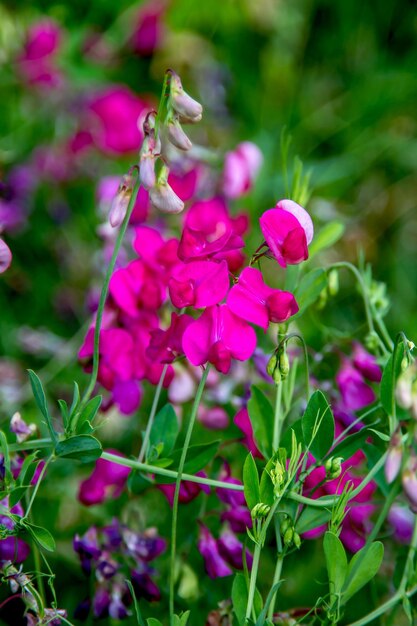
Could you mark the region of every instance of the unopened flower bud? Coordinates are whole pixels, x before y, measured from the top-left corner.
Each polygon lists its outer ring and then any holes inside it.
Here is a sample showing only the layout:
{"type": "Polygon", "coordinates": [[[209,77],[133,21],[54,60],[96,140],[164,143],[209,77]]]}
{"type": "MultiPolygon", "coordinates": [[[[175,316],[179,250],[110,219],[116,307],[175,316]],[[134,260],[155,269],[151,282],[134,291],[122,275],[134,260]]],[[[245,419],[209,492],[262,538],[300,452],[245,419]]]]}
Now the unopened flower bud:
{"type": "Polygon", "coordinates": [[[366,336],[364,341],[366,348],[372,352],[374,352],[378,349],[379,343],[379,339],[378,334],[374,331],[370,331],[366,336]]]}
{"type": "Polygon", "coordinates": [[[262,503],[258,503],[253,507],[251,511],[251,515],[252,519],[260,519],[264,518],[268,515],[270,510],[270,506],[266,504],[262,503]]]}
{"type": "Polygon", "coordinates": [[[299,534],[298,533],[294,531],[293,540],[293,542],[296,548],[299,549],[301,545],[301,539],[299,534]]]}
{"type": "Polygon", "coordinates": [[[394,435],[392,438],[389,449],[388,451],[384,468],[385,477],[388,484],[391,484],[399,474],[401,468],[403,452],[402,446],[401,439],[398,435],[394,435]]]}
{"type": "Polygon", "coordinates": [[[280,384],[282,380],[282,376],[280,371],[278,367],[274,370],[273,375],[273,379],[276,385],[278,385],[280,384]]]}
{"type": "Polygon", "coordinates": [[[409,340],[407,340],[407,345],[410,351],[412,351],[415,347],[415,346],[414,342],[413,342],[409,340]]]}
{"type": "Polygon", "coordinates": [[[149,196],[151,203],[154,207],[164,213],[173,214],[179,214],[184,208],[184,203],[175,193],[167,181],[168,177],[169,169],[164,165],[161,169],[156,185],[150,189],[149,196]]]}
{"type": "Polygon", "coordinates": [[[277,356],[275,352],[271,357],[268,362],[266,371],[269,376],[273,377],[275,369],[276,369],[278,362],[277,356]]]}
{"type": "Polygon", "coordinates": [[[109,221],[112,227],[115,228],[119,226],[123,221],[125,217],[132,194],[134,184],[133,177],[129,174],[125,174],[122,178],[117,192],[111,204],[109,215],[109,221]]]}
{"type": "Polygon", "coordinates": [[[284,546],[289,547],[292,545],[294,536],[294,531],[293,527],[288,527],[283,536],[284,546]]]}
{"type": "Polygon", "coordinates": [[[326,462],[324,466],[326,471],[326,480],[332,480],[339,477],[343,468],[341,466],[343,459],[342,457],[330,457],[326,462]]]}
{"type": "Polygon", "coordinates": [[[169,141],[176,147],[181,150],[187,151],[192,148],[192,143],[182,128],[179,122],[177,117],[172,117],[169,121],[167,127],[169,141]]]}
{"type": "Polygon", "coordinates": [[[270,477],[274,487],[274,494],[277,498],[280,496],[287,477],[286,469],[278,459],[273,469],[271,469],[270,473],[270,477]]]}
{"type": "Polygon", "coordinates": [[[183,123],[192,122],[199,122],[202,117],[203,108],[201,104],[195,100],[183,89],[180,77],[175,72],[171,71],[170,92],[170,98],[172,107],[179,115],[183,123]]]}
{"type": "Polygon", "coordinates": [[[329,272],[328,277],[328,286],[329,296],[333,296],[337,295],[339,288],[339,282],[338,271],[335,269],[333,269],[329,272]]]}
{"type": "Polygon", "coordinates": [[[147,152],[140,157],[139,168],[139,174],[141,183],[144,188],[148,190],[155,186],[156,181],[155,170],[155,159],[154,155],[149,152],[147,152]]]}
{"type": "Polygon", "coordinates": [[[287,377],[290,370],[290,366],[288,356],[286,351],[284,347],[280,352],[279,361],[279,370],[281,375],[281,379],[283,380],[287,377]]]}
{"type": "Polygon", "coordinates": [[[322,310],[326,306],[328,298],[328,292],[327,288],[324,288],[320,293],[318,299],[316,303],[316,307],[318,310],[322,310]]]}

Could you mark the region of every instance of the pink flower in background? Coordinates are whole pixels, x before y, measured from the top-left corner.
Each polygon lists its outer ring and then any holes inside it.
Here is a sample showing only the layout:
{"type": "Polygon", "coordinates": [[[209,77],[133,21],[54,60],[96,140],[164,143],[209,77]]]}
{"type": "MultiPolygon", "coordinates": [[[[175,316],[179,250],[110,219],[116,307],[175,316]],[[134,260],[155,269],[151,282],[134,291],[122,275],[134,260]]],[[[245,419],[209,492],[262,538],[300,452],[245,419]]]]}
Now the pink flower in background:
{"type": "Polygon", "coordinates": [[[198,319],[191,323],[186,330],[183,337],[183,345],[184,353],[193,365],[202,365],[208,362],[212,363],[218,371],[226,374],[230,369],[232,358],[242,361],[247,360],[254,352],[256,345],[256,335],[252,327],[231,312],[226,304],[208,307],[198,319]]]}
{"type": "Polygon", "coordinates": [[[374,382],[380,382],[382,375],[382,370],[376,360],[375,356],[366,351],[359,342],[354,342],[354,347],[352,356],[353,358],[353,363],[356,369],[367,379],[374,382]]]}
{"type": "Polygon", "coordinates": [[[256,443],[254,439],[253,430],[248,411],[246,406],[238,411],[233,420],[236,426],[243,432],[245,436],[242,441],[255,458],[263,458],[263,456],[257,447],[256,443]]]}
{"type": "Polygon", "coordinates": [[[241,235],[248,229],[248,217],[243,215],[233,218],[229,214],[227,206],[222,198],[212,198],[207,200],[198,201],[191,206],[186,215],[183,231],[178,251],[179,258],[184,261],[189,261],[195,259],[215,258],[220,260],[224,258],[227,260],[227,253],[239,251],[245,245],[241,235]]]}
{"type": "Polygon", "coordinates": [[[117,306],[131,317],[138,317],[142,309],[153,311],[158,309],[163,303],[166,297],[166,287],[160,276],[149,268],[149,266],[140,259],[128,263],[126,267],[118,269],[113,275],[110,282],[110,293],[117,306]]]}
{"type": "Polygon", "coordinates": [[[188,263],[177,265],[173,270],[172,276],[168,284],[170,297],[173,305],[179,308],[191,306],[197,308],[202,308],[219,303],[227,294],[229,287],[229,276],[226,260],[219,263],[207,260],[202,261],[192,261],[188,263]]]}
{"type": "Polygon", "coordinates": [[[276,207],[265,212],[260,219],[260,227],[271,253],[276,259],[281,266],[285,268],[289,264],[297,264],[308,258],[308,245],[311,241],[313,237],[313,225],[309,214],[298,204],[290,200],[283,200],[277,203],[276,207]]]}
{"type": "Polygon", "coordinates": [[[173,269],[179,262],[177,253],[179,241],[175,238],[165,240],[160,233],[156,229],[146,226],[139,226],[135,232],[134,249],[143,260],[146,265],[154,271],[161,275],[164,282],[167,283],[172,273],[173,269]]]}
{"type": "MultiPolygon", "coordinates": [[[[120,496],[125,486],[129,474],[131,470],[123,465],[99,458],[96,462],[94,470],[89,477],[80,484],[78,498],[84,505],[89,506],[96,504],[100,504],[110,498],[115,499],[120,496]]],[[[108,450],[106,451],[119,456],[124,456],[116,450],[108,450]]]]}
{"type": "Polygon", "coordinates": [[[237,284],[232,287],[227,298],[227,303],[232,312],[249,322],[253,323],[260,326],[265,330],[268,328],[269,322],[282,323],[298,311],[298,306],[292,293],[272,288],[265,284],[261,272],[254,268],[248,267],[243,270],[240,276],[237,284]]]}
{"type": "MultiPolygon", "coordinates": [[[[3,562],[10,561],[14,563],[21,563],[27,559],[30,553],[30,547],[25,541],[15,536],[10,536],[0,540],[0,564],[3,562]]],[[[0,500],[0,505],[11,513],[20,517],[24,517],[24,511],[22,505],[19,503],[10,508],[8,496],[0,500]]],[[[10,531],[14,531],[15,523],[9,516],[0,514],[0,524],[10,531]]]]}
{"type": "Polygon", "coordinates": [[[209,530],[205,525],[200,524],[200,528],[198,544],[198,548],[204,560],[206,571],[210,578],[214,579],[216,578],[228,576],[233,574],[233,571],[220,554],[218,545],[215,539],[209,530]]]}
{"type": "Polygon", "coordinates": [[[55,56],[58,51],[61,39],[61,29],[53,20],[43,20],[34,24],[29,28],[25,45],[23,51],[18,59],[19,69],[21,73],[29,84],[40,85],[51,87],[55,87],[62,83],[62,79],[61,74],[55,65],[55,56]]]}
{"type": "MultiPolygon", "coordinates": [[[[190,481],[181,481],[179,496],[179,503],[186,504],[194,500],[201,492],[210,493],[210,487],[207,485],[197,483],[190,481]]],[[[172,507],[173,504],[175,489],[175,484],[158,484],[158,489],[163,492],[172,507]]],[[[207,478],[207,474],[203,471],[200,471],[195,474],[201,477],[207,478]]]]}
{"type": "Polygon", "coordinates": [[[122,154],[138,151],[142,144],[143,134],[138,122],[150,106],[125,86],[117,85],[108,88],[92,97],[88,106],[88,118],[85,122],[86,129],[90,131],[95,145],[104,152],[122,154]]]}
{"type": "Polygon", "coordinates": [[[5,272],[9,267],[11,263],[12,259],[12,254],[9,247],[0,236],[0,274],[5,272]]]}
{"type": "Polygon", "coordinates": [[[168,329],[164,330],[158,328],[150,332],[151,339],[147,348],[146,353],[149,359],[163,363],[171,363],[179,356],[183,354],[182,345],[183,334],[190,323],[194,321],[192,317],[185,314],[181,315],[172,312],[171,317],[171,323],[168,329]]]}
{"type": "Polygon", "coordinates": [[[225,159],[223,175],[223,191],[226,196],[230,198],[237,198],[246,193],[250,190],[261,166],[263,161],[263,156],[259,148],[252,142],[247,141],[239,144],[236,149],[226,154],[225,159]]]}
{"type": "Polygon", "coordinates": [[[160,45],[163,37],[164,31],[162,20],[166,7],[165,3],[157,0],[151,0],[142,5],[138,13],[136,22],[131,40],[132,49],[140,56],[145,57],[151,56],[160,45]]]}
{"type": "Polygon", "coordinates": [[[343,407],[348,410],[355,411],[359,410],[372,403],[375,399],[375,394],[373,390],[365,381],[361,373],[345,358],[336,376],[336,381],[342,397],[343,407]]]}
{"type": "Polygon", "coordinates": [[[204,405],[200,405],[198,412],[197,418],[202,425],[211,430],[222,430],[228,427],[229,423],[229,417],[227,413],[223,407],[205,407],[204,405]]]}
{"type": "Polygon", "coordinates": [[[174,168],[171,169],[168,178],[168,182],[175,193],[184,202],[189,200],[195,195],[201,174],[201,167],[195,166],[190,169],[182,172],[174,168]]]}

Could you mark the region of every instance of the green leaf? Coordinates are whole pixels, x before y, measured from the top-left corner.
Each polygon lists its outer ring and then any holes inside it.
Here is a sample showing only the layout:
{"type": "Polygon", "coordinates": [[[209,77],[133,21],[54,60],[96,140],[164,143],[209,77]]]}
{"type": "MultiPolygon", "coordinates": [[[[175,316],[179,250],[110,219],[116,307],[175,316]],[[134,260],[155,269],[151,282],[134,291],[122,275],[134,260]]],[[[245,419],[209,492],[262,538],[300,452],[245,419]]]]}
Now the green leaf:
{"type": "Polygon", "coordinates": [[[155,618],[154,618],[150,617],[152,618],[147,618],[147,622],[148,626],[163,626],[161,622],[155,618]]]}
{"type": "Polygon", "coordinates": [[[7,440],[6,436],[2,430],[0,430],[0,448],[3,455],[3,460],[5,471],[5,473],[6,485],[12,484],[13,480],[13,476],[11,471],[9,449],[7,440]]]}
{"type": "MultiPolygon", "coordinates": [[[[206,466],[214,457],[217,452],[220,441],[215,441],[205,444],[200,444],[191,446],[188,448],[186,460],[184,467],[184,473],[194,474],[206,466]]],[[[171,453],[172,469],[175,470],[178,468],[181,455],[183,449],[176,449],[171,453]]],[[[170,483],[175,482],[175,480],[167,477],[158,477],[158,483],[170,483]]]]}
{"type": "MultiPolygon", "coordinates": [[[[392,406],[394,390],[393,387],[393,359],[394,355],[392,354],[389,358],[383,370],[383,372],[380,387],[380,395],[381,403],[388,415],[392,415],[392,406]]],[[[394,377],[394,382],[396,381],[401,371],[401,364],[404,357],[404,345],[401,343],[397,348],[396,353],[394,377]]]]}
{"type": "Polygon", "coordinates": [[[136,596],[133,586],[130,580],[126,579],[125,580],[126,584],[128,587],[131,595],[133,599],[136,616],[138,626],[146,626],[139,606],[139,603],[136,596]]]}
{"type": "Polygon", "coordinates": [[[342,590],[343,596],[343,603],[347,602],[350,598],[373,578],[379,570],[383,559],[384,552],[384,548],[382,543],[378,541],[373,543],[369,546],[366,546],[354,555],[349,564],[346,581],[342,590]]]}
{"type": "Polygon", "coordinates": [[[256,622],[256,626],[264,626],[267,612],[270,604],[275,594],[281,585],[283,580],[276,582],[270,590],[266,599],[264,607],[260,613],[258,618],[256,622]]]}
{"type": "Polygon", "coordinates": [[[127,484],[128,488],[132,493],[137,494],[141,493],[154,483],[142,473],[138,470],[132,470],[129,474],[127,484]]]}
{"type": "Polygon", "coordinates": [[[261,390],[256,386],[252,384],[251,391],[251,396],[248,402],[248,411],[253,430],[255,440],[259,449],[265,457],[269,458],[273,452],[272,447],[273,419],[273,409],[269,401],[261,390]]]}
{"type": "Polygon", "coordinates": [[[162,448],[164,455],[169,455],[174,447],[179,431],[179,427],[177,417],[174,409],[172,405],[166,404],[158,413],[155,417],[150,434],[150,445],[156,446],[160,443],[164,443],[162,448]]]}
{"type": "Polygon", "coordinates": [[[324,394],[319,390],[312,394],[302,418],[302,426],[304,441],[306,445],[317,461],[323,459],[333,444],[334,436],[334,418],[330,407],[324,394]]]}
{"type": "Polygon", "coordinates": [[[74,381],[73,384],[74,386],[73,399],[69,414],[71,418],[72,417],[78,409],[80,401],[80,393],[78,383],[74,381]]]}
{"type": "Polygon", "coordinates": [[[306,274],[301,280],[294,293],[299,309],[299,311],[291,318],[294,319],[302,315],[308,307],[312,305],[317,300],[321,293],[327,286],[327,275],[324,269],[314,269],[306,274]]]}
{"type": "Polygon", "coordinates": [[[23,485],[25,481],[29,484],[33,477],[36,470],[37,466],[40,461],[37,459],[38,451],[36,451],[26,457],[21,467],[17,481],[18,481],[19,485],[23,485]]]}
{"type": "Polygon", "coordinates": [[[248,592],[246,580],[244,575],[240,573],[235,575],[232,587],[232,595],[231,593],[233,609],[237,618],[237,620],[240,626],[243,626],[245,622],[246,609],[248,597],[248,592]]]}
{"type": "Polygon", "coordinates": [[[99,395],[89,400],[89,401],[80,413],[73,415],[70,420],[70,424],[69,426],[72,431],[79,433],[82,429],[86,421],[91,425],[91,423],[94,419],[101,405],[102,400],[102,396],[99,395]]]}
{"type": "Polygon", "coordinates": [[[102,451],[102,447],[99,441],[94,437],[90,435],[76,435],[58,443],[55,449],[55,455],[59,457],[78,460],[83,463],[85,463],[97,460],[101,455],[102,451]]]}
{"type": "Polygon", "coordinates": [[[345,582],[348,570],[347,556],[343,545],[339,538],[334,533],[327,531],[325,534],[323,544],[329,581],[330,595],[339,595],[345,582]]]}
{"type": "Polygon", "coordinates": [[[243,473],[244,493],[246,502],[250,510],[260,502],[260,488],[258,472],[255,462],[251,453],[249,453],[246,458],[243,468],[243,473]]]}
{"type": "Polygon", "coordinates": [[[58,402],[63,420],[63,424],[66,432],[68,427],[69,421],[69,412],[67,403],[65,400],[59,399],[58,402]]]}
{"type": "Polygon", "coordinates": [[[53,537],[49,531],[44,528],[30,523],[25,520],[24,527],[37,543],[40,547],[48,551],[55,551],[55,541],[53,537]]]}
{"type": "Polygon", "coordinates": [[[309,259],[313,258],[317,254],[321,251],[332,246],[343,236],[345,229],[344,223],[337,221],[332,221],[323,226],[315,236],[309,247],[309,259]]]}
{"type": "Polygon", "coordinates": [[[296,530],[301,536],[301,534],[325,524],[331,519],[331,510],[315,507],[308,506],[304,507],[298,520],[296,524],[296,530]]]}
{"type": "Polygon", "coordinates": [[[260,501],[265,504],[272,506],[275,498],[274,495],[273,484],[269,472],[273,467],[276,461],[276,457],[274,454],[274,457],[270,459],[262,472],[261,476],[260,485],[260,501]]]}
{"type": "Polygon", "coordinates": [[[174,620],[173,621],[174,626],[186,626],[190,613],[189,609],[180,615],[182,616],[176,615],[173,616],[174,620]]]}
{"type": "Polygon", "coordinates": [[[14,488],[9,495],[9,507],[11,508],[17,504],[25,494],[27,490],[29,485],[23,485],[14,488]]]}
{"type": "Polygon", "coordinates": [[[46,421],[51,437],[56,441],[56,434],[53,427],[52,420],[47,405],[46,398],[41,381],[34,371],[29,369],[28,371],[31,385],[36,404],[41,412],[46,421]]]}
{"type": "Polygon", "coordinates": [[[331,455],[337,457],[339,456],[346,460],[348,459],[359,449],[369,436],[369,429],[363,427],[361,430],[346,437],[337,444],[331,451],[331,455]]]}

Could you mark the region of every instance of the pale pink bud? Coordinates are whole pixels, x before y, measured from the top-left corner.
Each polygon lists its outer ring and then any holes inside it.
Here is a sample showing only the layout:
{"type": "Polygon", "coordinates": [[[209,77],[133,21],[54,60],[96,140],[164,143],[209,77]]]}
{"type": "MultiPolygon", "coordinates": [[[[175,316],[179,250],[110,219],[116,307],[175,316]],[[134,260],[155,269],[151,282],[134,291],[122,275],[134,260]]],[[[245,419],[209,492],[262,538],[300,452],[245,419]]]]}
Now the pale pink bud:
{"type": "Polygon", "coordinates": [[[151,203],[154,207],[164,213],[173,214],[179,214],[184,208],[184,203],[175,193],[169,184],[162,180],[149,190],[149,195],[151,203]]]}
{"type": "Polygon", "coordinates": [[[192,149],[192,143],[182,128],[177,118],[172,118],[168,123],[167,130],[168,128],[168,136],[169,140],[173,145],[179,149],[186,151],[192,149]]]}
{"type": "Polygon", "coordinates": [[[417,458],[414,456],[409,459],[406,469],[403,471],[402,478],[402,484],[405,494],[409,501],[411,509],[415,512],[417,512],[417,458]]]}
{"type": "Polygon", "coordinates": [[[155,173],[155,159],[153,155],[149,151],[141,156],[139,166],[139,174],[141,183],[143,187],[147,190],[151,189],[155,184],[156,180],[155,173]]]}
{"type": "Polygon", "coordinates": [[[0,274],[4,272],[8,269],[10,265],[12,260],[12,256],[11,252],[9,248],[2,238],[0,238],[0,274]]]}
{"type": "Polygon", "coordinates": [[[122,177],[117,193],[112,202],[109,215],[109,221],[112,227],[115,228],[119,226],[124,220],[133,191],[133,179],[131,175],[127,174],[122,177]]]}
{"type": "Polygon", "coordinates": [[[203,108],[201,104],[195,100],[183,89],[180,77],[174,72],[171,73],[170,91],[171,103],[173,108],[180,116],[182,122],[197,122],[201,120],[202,116],[203,108]]]}
{"type": "Polygon", "coordinates": [[[393,482],[398,475],[400,471],[402,462],[402,455],[403,453],[401,439],[399,435],[395,434],[392,438],[388,452],[384,468],[385,476],[387,483],[390,484],[393,482]]]}

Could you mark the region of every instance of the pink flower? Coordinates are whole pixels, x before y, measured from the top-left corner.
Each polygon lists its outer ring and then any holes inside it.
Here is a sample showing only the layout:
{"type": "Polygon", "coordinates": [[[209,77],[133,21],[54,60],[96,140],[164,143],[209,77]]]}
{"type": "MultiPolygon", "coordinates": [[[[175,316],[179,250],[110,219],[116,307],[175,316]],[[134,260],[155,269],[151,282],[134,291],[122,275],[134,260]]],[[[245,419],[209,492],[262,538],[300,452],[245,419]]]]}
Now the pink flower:
{"type": "Polygon", "coordinates": [[[198,548],[204,559],[206,571],[210,578],[214,579],[216,578],[228,576],[233,574],[232,570],[220,554],[218,545],[215,539],[207,527],[200,523],[200,530],[198,544],[198,548]]]}
{"type": "MultiPolygon", "coordinates": [[[[210,487],[207,485],[197,483],[190,481],[181,481],[179,496],[179,503],[186,504],[194,500],[201,492],[210,493],[210,487]]],[[[157,486],[164,494],[168,500],[171,506],[173,505],[175,489],[175,484],[162,484],[157,486]]],[[[201,477],[207,478],[207,474],[203,471],[200,471],[195,474],[201,477]]]]}
{"type": "Polygon", "coordinates": [[[297,264],[308,258],[308,245],[311,241],[313,236],[313,225],[310,217],[306,211],[298,204],[290,200],[283,200],[277,203],[276,207],[265,212],[260,219],[260,227],[271,253],[282,267],[286,267],[289,264],[297,264]]]}
{"type": "Polygon", "coordinates": [[[194,167],[189,170],[184,172],[175,171],[171,169],[168,178],[168,182],[178,197],[184,202],[190,200],[195,194],[200,176],[200,168],[194,167]]]}
{"type": "Polygon", "coordinates": [[[136,25],[131,41],[134,52],[143,57],[148,57],[152,55],[155,50],[160,45],[163,34],[162,18],[165,10],[165,3],[153,0],[142,5],[138,13],[136,25]]]}
{"type": "Polygon", "coordinates": [[[56,54],[60,45],[61,35],[61,31],[58,25],[51,20],[43,20],[32,25],[28,31],[27,38],[23,51],[18,60],[20,71],[29,84],[44,85],[54,87],[61,83],[61,75],[54,63],[56,54]]]}
{"type": "Polygon", "coordinates": [[[211,430],[222,430],[228,427],[229,423],[229,417],[224,408],[220,407],[207,407],[200,405],[198,413],[198,421],[202,424],[207,428],[211,430]]]}
{"type": "Polygon", "coordinates": [[[132,317],[138,317],[141,309],[153,311],[159,308],[166,298],[166,287],[160,276],[155,272],[142,260],[138,259],[129,263],[127,267],[118,269],[113,275],[110,282],[110,293],[114,301],[120,309],[132,317]]]}
{"type": "Polygon", "coordinates": [[[380,382],[382,375],[382,371],[376,360],[375,356],[366,351],[359,342],[354,342],[353,359],[353,363],[356,369],[359,370],[362,375],[369,380],[375,382],[380,382]]]}
{"type": "Polygon", "coordinates": [[[8,246],[1,237],[0,240],[0,274],[5,272],[9,267],[11,263],[12,259],[12,254],[8,246]]]}
{"type": "Polygon", "coordinates": [[[177,357],[183,353],[182,348],[182,341],[185,330],[193,320],[192,316],[184,315],[178,315],[172,312],[170,326],[167,330],[157,329],[150,331],[151,339],[146,351],[147,356],[152,360],[162,363],[172,363],[177,357]]]}
{"type": "Polygon", "coordinates": [[[248,218],[243,215],[233,218],[229,215],[227,206],[222,198],[212,198],[194,203],[189,209],[185,219],[184,227],[178,251],[179,258],[184,261],[195,259],[201,259],[214,258],[219,260],[224,258],[228,260],[226,255],[231,252],[236,253],[245,245],[241,235],[246,231],[248,224],[248,218]]]}
{"type": "Polygon", "coordinates": [[[86,123],[87,128],[91,131],[95,145],[104,152],[122,154],[133,152],[139,150],[143,139],[143,134],[138,125],[138,120],[149,106],[125,86],[116,85],[99,93],[90,101],[88,109],[89,113],[89,119],[86,123]]]}
{"type": "MultiPolygon", "coordinates": [[[[95,504],[99,504],[110,498],[115,499],[122,493],[128,476],[130,472],[130,468],[116,463],[99,458],[96,462],[95,467],[91,475],[85,480],[80,485],[78,496],[79,500],[86,506],[90,506],[95,504]]],[[[106,450],[121,457],[124,456],[116,450],[106,450]]]]}
{"type": "Polygon", "coordinates": [[[256,335],[252,327],[231,312],[226,304],[208,307],[198,319],[190,324],[183,335],[183,345],[184,353],[193,365],[202,365],[208,362],[212,363],[219,371],[225,374],[229,371],[232,358],[243,361],[248,359],[254,352],[256,345],[256,335]]]}
{"type": "Polygon", "coordinates": [[[373,390],[365,381],[361,373],[351,365],[349,361],[345,359],[336,376],[336,381],[339,388],[344,406],[341,408],[354,411],[359,410],[372,403],[375,399],[375,395],[373,390]]]}
{"type": "Polygon", "coordinates": [[[237,198],[249,191],[258,172],[262,164],[263,158],[261,151],[254,143],[247,141],[239,144],[236,149],[226,154],[223,175],[223,191],[226,196],[230,198],[237,198]]]}
{"type": "Polygon", "coordinates": [[[265,330],[267,329],[269,322],[281,323],[287,320],[290,316],[295,314],[298,310],[298,306],[292,293],[272,288],[265,284],[261,272],[254,268],[246,267],[240,275],[238,283],[233,286],[230,291],[227,298],[227,303],[232,312],[249,322],[253,323],[260,326],[265,330]]]}
{"type": "Polygon", "coordinates": [[[179,308],[191,306],[198,308],[202,308],[219,303],[226,295],[229,288],[229,281],[228,268],[225,260],[219,263],[208,261],[193,261],[189,263],[177,265],[173,270],[173,274],[168,284],[170,297],[173,305],[179,308]]]}
{"type": "Polygon", "coordinates": [[[243,432],[245,436],[243,439],[244,444],[252,454],[255,457],[259,458],[263,458],[263,456],[257,447],[253,434],[253,428],[250,419],[248,411],[246,406],[238,411],[233,420],[236,426],[243,432]]]}

